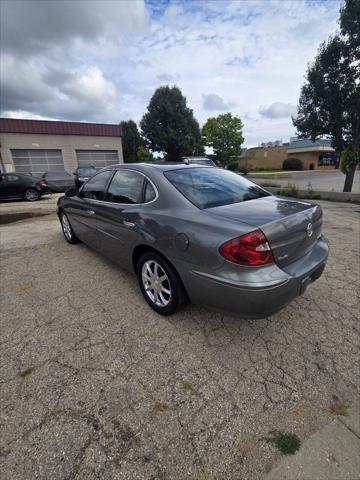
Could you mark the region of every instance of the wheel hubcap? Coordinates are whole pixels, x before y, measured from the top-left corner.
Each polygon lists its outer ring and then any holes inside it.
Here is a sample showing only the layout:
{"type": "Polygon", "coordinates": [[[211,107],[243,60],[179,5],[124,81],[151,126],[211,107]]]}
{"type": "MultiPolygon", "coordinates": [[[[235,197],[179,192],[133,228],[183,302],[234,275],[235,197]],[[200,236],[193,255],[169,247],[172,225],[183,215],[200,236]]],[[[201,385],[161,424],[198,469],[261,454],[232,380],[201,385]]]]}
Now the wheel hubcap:
{"type": "Polygon", "coordinates": [[[32,200],[36,199],[37,197],[38,196],[36,192],[32,190],[30,190],[26,192],[26,195],[27,199],[32,200]]]}
{"type": "Polygon", "coordinates": [[[142,280],[145,291],[149,299],[157,306],[164,307],[168,305],[171,299],[171,289],[169,280],[166,273],[163,269],[160,264],[152,260],[148,260],[150,261],[145,262],[142,268],[142,280]]]}
{"type": "Polygon", "coordinates": [[[72,235],[71,230],[71,228],[67,218],[66,215],[63,215],[62,218],[62,225],[65,237],[69,240],[71,240],[72,235]]]}

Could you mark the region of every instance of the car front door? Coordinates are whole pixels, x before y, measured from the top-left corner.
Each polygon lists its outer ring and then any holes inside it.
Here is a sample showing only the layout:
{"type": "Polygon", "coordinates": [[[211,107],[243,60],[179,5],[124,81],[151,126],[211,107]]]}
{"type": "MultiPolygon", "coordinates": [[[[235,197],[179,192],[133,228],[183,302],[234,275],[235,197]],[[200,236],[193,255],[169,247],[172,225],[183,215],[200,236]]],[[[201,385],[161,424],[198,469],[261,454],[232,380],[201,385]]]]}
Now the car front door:
{"type": "Polygon", "coordinates": [[[83,187],[79,193],[69,204],[66,209],[72,227],[76,236],[85,243],[94,248],[99,250],[99,238],[97,232],[97,221],[99,206],[104,199],[107,184],[114,172],[113,170],[106,170],[97,174],[88,181],[83,187]]]}
{"type": "Polygon", "coordinates": [[[112,178],[107,191],[105,202],[97,205],[97,225],[100,242],[101,251],[125,268],[132,269],[131,252],[132,248],[138,237],[139,233],[141,206],[143,196],[146,177],[140,173],[133,170],[125,169],[118,169],[112,178]]]}
{"type": "Polygon", "coordinates": [[[18,175],[12,174],[8,174],[7,176],[6,187],[5,186],[6,196],[9,198],[23,198],[23,194],[25,189],[25,183],[22,178],[21,179],[18,175]]]}

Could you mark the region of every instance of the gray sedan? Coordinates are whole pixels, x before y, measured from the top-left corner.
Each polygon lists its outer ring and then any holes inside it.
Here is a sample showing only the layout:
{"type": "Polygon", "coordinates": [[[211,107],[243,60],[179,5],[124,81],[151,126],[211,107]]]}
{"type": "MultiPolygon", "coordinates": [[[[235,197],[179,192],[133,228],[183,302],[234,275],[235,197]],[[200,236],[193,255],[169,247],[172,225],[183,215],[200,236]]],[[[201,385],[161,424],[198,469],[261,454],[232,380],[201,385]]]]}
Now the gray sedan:
{"type": "Polygon", "coordinates": [[[321,207],[308,202],[279,198],[240,176],[224,169],[194,165],[126,164],[106,167],[84,184],[79,191],[71,190],[59,199],[57,210],[65,239],[71,244],[81,241],[105,255],[123,267],[136,272],[142,294],[149,305],[160,314],[169,315],[176,311],[188,301],[218,309],[235,312],[247,317],[263,317],[275,312],[303,293],[322,273],[328,256],[328,243],[321,233],[322,213],[321,207]]]}

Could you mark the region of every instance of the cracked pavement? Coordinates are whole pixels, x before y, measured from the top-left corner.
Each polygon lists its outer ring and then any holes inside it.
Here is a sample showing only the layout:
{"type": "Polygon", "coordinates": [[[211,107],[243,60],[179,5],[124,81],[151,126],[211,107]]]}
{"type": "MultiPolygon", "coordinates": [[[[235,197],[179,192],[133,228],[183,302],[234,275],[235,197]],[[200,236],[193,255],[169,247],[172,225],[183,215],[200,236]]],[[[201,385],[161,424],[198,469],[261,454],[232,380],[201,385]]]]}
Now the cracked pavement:
{"type": "Polygon", "coordinates": [[[58,221],[52,216],[22,221],[0,227],[0,286],[1,290],[0,385],[0,468],[3,480],[48,479],[54,480],[117,479],[259,479],[279,461],[281,455],[262,438],[272,429],[294,432],[302,439],[331,421],[334,401],[350,404],[358,397],[360,388],[359,321],[359,205],[320,202],[324,210],[324,233],[330,241],[330,256],[324,275],[299,298],[278,314],[262,320],[246,320],[191,305],[171,318],[161,317],[151,310],[142,298],[134,275],[126,273],[84,245],[69,246],[63,238],[58,221]]]}

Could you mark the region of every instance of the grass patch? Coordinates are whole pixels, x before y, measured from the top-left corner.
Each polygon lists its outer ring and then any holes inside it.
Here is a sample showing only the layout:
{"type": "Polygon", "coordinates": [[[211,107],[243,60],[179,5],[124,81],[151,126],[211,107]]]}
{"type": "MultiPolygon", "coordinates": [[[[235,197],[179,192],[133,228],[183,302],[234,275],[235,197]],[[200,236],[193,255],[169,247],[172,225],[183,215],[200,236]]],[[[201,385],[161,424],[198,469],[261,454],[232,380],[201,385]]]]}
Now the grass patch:
{"type": "Polygon", "coordinates": [[[262,440],[264,440],[268,443],[273,444],[279,451],[285,455],[294,454],[300,448],[301,442],[297,435],[292,433],[287,433],[281,432],[277,430],[273,430],[268,433],[272,436],[267,437],[263,437],[262,440]]]}
{"type": "Polygon", "coordinates": [[[332,415],[341,416],[347,416],[348,414],[348,405],[343,402],[339,401],[330,406],[330,411],[332,415]]]}
{"type": "Polygon", "coordinates": [[[187,382],[183,382],[183,388],[187,391],[194,395],[199,395],[199,392],[195,389],[191,383],[187,382]]]}
{"type": "Polygon", "coordinates": [[[19,376],[22,378],[24,378],[32,374],[35,368],[33,367],[29,367],[29,368],[19,373],[19,376]]]}

